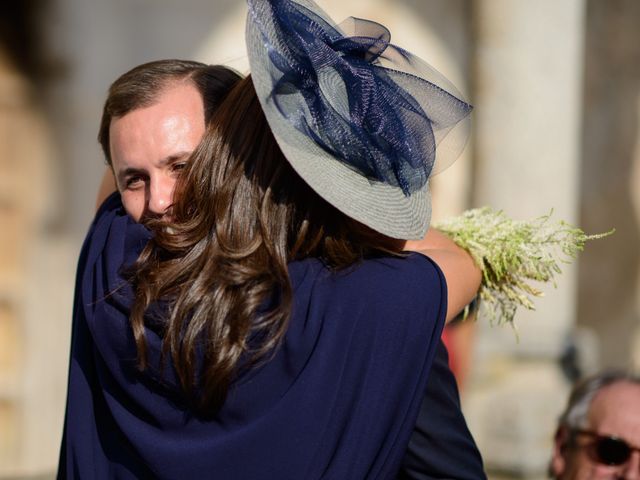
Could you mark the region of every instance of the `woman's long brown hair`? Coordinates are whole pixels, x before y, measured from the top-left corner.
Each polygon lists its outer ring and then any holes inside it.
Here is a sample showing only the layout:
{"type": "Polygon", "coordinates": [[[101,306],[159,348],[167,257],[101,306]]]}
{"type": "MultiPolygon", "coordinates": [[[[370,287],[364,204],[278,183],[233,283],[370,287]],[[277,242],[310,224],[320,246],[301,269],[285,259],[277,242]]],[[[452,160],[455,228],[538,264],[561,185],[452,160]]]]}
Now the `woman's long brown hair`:
{"type": "Polygon", "coordinates": [[[176,187],[171,222],[158,222],[152,226],[157,234],[143,251],[134,268],[135,302],[131,318],[141,369],[147,366],[144,315],[149,305],[158,300],[169,301],[170,313],[164,331],[163,355],[170,355],[183,389],[200,415],[212,415],[224,402],[230,386],[241,365],[251,364],[273,352],[285,335],[292,306],[292,291],[287,266],[290,261],[316,256],[332,269],[344,268],[373,253],[397,251],[397,244],[350,219],[323,200],[296,174],[282,154],[268,126],[251,81],[248,76],[232,90],[214,115],[202,143],[194,153],[176,187]]]}

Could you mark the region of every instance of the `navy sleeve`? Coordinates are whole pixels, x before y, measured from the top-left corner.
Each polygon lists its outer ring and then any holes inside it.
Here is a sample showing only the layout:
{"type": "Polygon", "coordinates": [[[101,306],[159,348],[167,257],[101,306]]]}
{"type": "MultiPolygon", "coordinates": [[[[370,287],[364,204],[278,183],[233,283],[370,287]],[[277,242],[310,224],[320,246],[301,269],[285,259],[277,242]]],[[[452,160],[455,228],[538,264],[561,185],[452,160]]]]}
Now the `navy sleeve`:
{"type": "Polygon", "coordinates": [[[461,410],[456,381],[448,365],[448,355],[445,345],[440,340],[416,422],[398,477],[399,480],[422,480],[443,479],[476,480],[486,479],[480,454],[468,428],[461,410]]]}

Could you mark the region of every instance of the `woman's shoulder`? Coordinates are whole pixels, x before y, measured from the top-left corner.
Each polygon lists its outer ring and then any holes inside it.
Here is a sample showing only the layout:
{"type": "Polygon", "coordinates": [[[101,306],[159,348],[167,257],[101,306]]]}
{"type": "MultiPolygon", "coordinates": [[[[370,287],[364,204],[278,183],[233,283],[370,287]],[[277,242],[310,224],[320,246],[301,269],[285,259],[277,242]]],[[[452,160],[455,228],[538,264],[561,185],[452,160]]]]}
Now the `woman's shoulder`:
{"type": "Polygon", "coordinates": [[[326,301],[327,309],[339,308],[343,310],[375,315],[380,314],[387,315],[391,312],[397,316],[433,309],[440,310],[446,302],[446,283],[441,270],[433,260],[423,254],[411,253],[401,257],[386,256],[366,259],[344,270],[333,272],[318,260],[310,259],[299,264],[291,271],[294,289],[299,298],[309,296],[326,301]]]}
{"type": "Polygon", "coordinates": [[[446,296],[446,286],[443,274],[435,262],[427,256],[416,253],[411,253],[402,257],[393,257],[389,256],[365,260],[351,270],[335,276],[336,287],[341,291],[358,290],[364,299],[369,301],[376,298],[385,298],[397,304],[401,300],[407,302],[412,306],[419,302],[430,299],[438,299],[442,296],[446,296]]]}
{"type": "Polygon", "coordinates": [[[395,282],[410,282],[413,280],[430,280],[438,282],[442,274],[436,263],[429,257],[423,254],[414,252],[405,253],[401,256],[385,256],[367,259],[362,262],[353,272],[356,276],[369,277],[380,283],[395,282]]]}
{"type": "Polygon", "coordinates": [[[308,259],[300,263],[292,276],[294,290],[292,315],[287,334],[286,352],[315,351],[323,358],[328,355],[346,359],[365,368],[387,358],[398,364],[393,368],[420,364],[430,357],[443,328],[446,312],[446,286],[439,268],[426,256],[410,254],[404,257],[383,257],[367,259],[345,270],[333,272],[318,260],[308,259]]]}

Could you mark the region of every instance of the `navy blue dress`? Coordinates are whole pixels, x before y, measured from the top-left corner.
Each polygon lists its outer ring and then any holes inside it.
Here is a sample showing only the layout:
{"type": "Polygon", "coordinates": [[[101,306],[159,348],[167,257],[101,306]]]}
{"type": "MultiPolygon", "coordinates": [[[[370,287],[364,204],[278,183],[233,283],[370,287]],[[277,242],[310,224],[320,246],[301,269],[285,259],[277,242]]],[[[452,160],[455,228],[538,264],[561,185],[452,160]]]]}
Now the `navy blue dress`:
{"type": "MultiPolygon", "coordinates": [[[[289,264],[295,304],[288,330],[281,347],[269,362],[236,379],[223,407],[211,421],[196,417],[183,402],[172,369],[153,368],[141,374],[135,367],[136,351],[128,320],[133,294],[121,275],[122,267],[134,261],[149,238],[149,232],[125,215],[118,195],[111,196],[101,207],[84,244],[78,267],[66,417],[58,478],[105,479],[161,478],[272,479],[395,479],[401,467],[422,401],[444,322],[446,310],[446,285],[441,272],[429,258],[416,254],[404,259],[386,258],[367,260],[345,272],[331,273],[318,260],[310,259],[289,264]]],[[[161,338],[151,329],[147,330],[151,366],[158,366],[161,338]]]]}

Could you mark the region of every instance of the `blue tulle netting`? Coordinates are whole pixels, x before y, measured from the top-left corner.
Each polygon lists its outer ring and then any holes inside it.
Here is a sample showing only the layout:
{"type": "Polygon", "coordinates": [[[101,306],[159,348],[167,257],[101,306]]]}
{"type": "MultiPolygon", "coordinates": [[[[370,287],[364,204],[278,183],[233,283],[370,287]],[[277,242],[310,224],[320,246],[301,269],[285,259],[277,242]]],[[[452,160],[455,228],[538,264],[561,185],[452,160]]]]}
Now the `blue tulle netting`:
{"type": "MultiPolygon", "coordinates": [[[[294,0],[268,1],[272,13],[270,20],[258,22],[266,46],[271,67],[272,87],[269,100],[290,123],[331,155],[368,178],[401,188],[407,196],[423,187],[432,173],[436,159],[436,149],[454,127],[469,116],[472,108],[446,79],[418,57],[390,43],[390,31],[381,24],[352,17],[336,27],[294,0]]],[[[458,157],[459,151],[450,153],[458,157]]]]}

